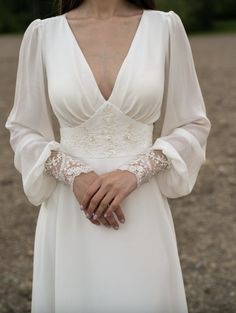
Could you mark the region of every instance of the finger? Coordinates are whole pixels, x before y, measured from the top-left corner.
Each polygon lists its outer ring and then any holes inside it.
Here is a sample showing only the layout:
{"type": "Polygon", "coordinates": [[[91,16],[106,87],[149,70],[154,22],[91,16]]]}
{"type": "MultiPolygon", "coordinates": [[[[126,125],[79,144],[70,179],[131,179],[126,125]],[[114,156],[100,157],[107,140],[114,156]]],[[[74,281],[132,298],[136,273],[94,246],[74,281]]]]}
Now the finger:
{"type": "Polygon", "coordinates": [[[100,221],[95,221],[91,220],[92,223],[96,225],[100,225],[101,224],[100,221]]]}
{"type": "Polygon", "coordinates": [[[91,199],[100,187],[101,185],[101,181],[100,177],[99,177],[95,179],[95,180],[89,187],[85,193],[85,194],[81,202],[81,208],[82,210],[86,210],[89,204],[91,199]]]}
{"type": "Polygon", "coordinates": [[[117,210],[118,206],[119,206],[121,201],[124,198],[120,195],[119,195],[117,196],[116,196],[110,204],[108,208],[104,214],[105,219],[106,218],[110,216],[113,212],[117,210]]]}
{"type": "Polygon", "coordinates": [[[96,220],[93,220],[92,217],[89,219],[88,220],[94,224],[99,225],[101,224],[100,221],[96,220]]]}
{"type": "Polygon", "coordinates": [[[106,191],[102,188],[101,187],[91,199],[88,206],[87,210],[85,210],[85,212],[86,216],[90,218],[91,216],[94,212],[99,206],[101,202],[106,194],[106,191]]]}
{"type": "Polygon", "coordinates": [[[101,217],[99,216],[103,216],[103,211],[104,213],[106,209],[107,210],[109,205],[113,200],[115,196],[116,195],[111,193],[113,192],[110,192],[106,194],[101,201],[95,212],[95,214],[93,218],[95,219],[101,217]]]}
{"type": "Polygon", "coordinates": [[[119,229],[119,225],[115,218],[113,214],[112,214],[108,217],[106,217],[106,219],[113,228],[117,230],[119,229]]]}
{"type": "Polygon", "coordinates": [[[98,222],[102,222],[100,223],[107,227],[110,228],[111,226],[109,222],[102,216],[98,219],[100,221],[98,222]]]}
{"type": "Polygon", "coordinates": [[[123,223],[125,222],[125,217],[123,211],[119,205],[118,208],[114,211],[114,215],[115,213],[117,217],[120,222],[123,223]]]}

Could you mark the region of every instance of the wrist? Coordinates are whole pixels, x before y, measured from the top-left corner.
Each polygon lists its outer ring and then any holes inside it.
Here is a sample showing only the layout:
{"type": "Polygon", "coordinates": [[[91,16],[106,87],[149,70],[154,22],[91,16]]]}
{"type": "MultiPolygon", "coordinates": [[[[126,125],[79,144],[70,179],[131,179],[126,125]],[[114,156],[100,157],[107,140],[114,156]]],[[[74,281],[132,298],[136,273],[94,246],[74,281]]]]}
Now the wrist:
{"type": "Polygon", "coordinates": [[[79,184],[83,183],[87,185],[88,184],[92,183],[97,175],[95,171],[93,170],[92,170],[88,172],[82,172],[79,174],[74,176],[73,180],[71,182],[70,186],[73,191],[74,189],[74,184],[79,184]]]}
{"type": "Polygon", "coordinates": [[[145,182],[149,181],[148,180],[146,169],[140,165],[135,163],[130,162],[127,164],[125,164],[121,166],[121,167],[116,170],[118,170],[126,172],[130,174],[134,177],[136,183],[136,187],[138,187],[145,182]]]}
{"type": "Polygon", "coordinates": [[[97,175],[94,170],[92,170],[88,172],[81,172],[80,174],[76,175],[75,174],[74,180],[75,182],[75,180],[78,181],[82,179],[85,180],[89,180],[94,179],[94,175],[96,174],[97,175]]]}
{"type": "Polygon", "coordinates": [[[94,172],[94,170],[88,165],[82,162],[78,159],[77,158],[65,153],[61,151],[53,151],[50,156],[45,163],[45,173],[53,176],[60,181],[62,181],[73,189],[73,185],[75,177],[78,176],[82,175],[83,173],[94,172]]]}
{"type": "Polygon", "coordinates": [[[147,182],[151,179],[152,176],[156,175],[160,172],[164,170],[172,168],[171,167],[171,163],[169,159],[163,154],[161,150],[153,149],[151,148],[146,151],[142,153],[138,154],[136,158],[130,161],[126,164],[121,165],[118,169],[125,170],[126,170],[132,173],[136,176],[137,181],[137,185],[138,187],[147,182]]]}

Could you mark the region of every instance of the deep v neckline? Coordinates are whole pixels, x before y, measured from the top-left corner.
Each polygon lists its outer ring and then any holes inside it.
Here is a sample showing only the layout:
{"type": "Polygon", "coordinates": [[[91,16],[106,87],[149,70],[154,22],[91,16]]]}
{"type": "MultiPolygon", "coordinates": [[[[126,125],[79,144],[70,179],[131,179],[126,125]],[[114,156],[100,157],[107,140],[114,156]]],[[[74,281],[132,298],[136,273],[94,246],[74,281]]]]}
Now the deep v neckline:
{"type": "Polygon", "coordinates": [[[131,56],[133,51],[135,50],[135,46],[138,39],[139,34],[141,33],[141,30],[143,23],[146,10],[147,9],[143,9],[143,11],[134,35],[129,46],[129,48],[119,68],[110,96],[106,100],[102,93],[99,87],[94,74],[81,48],[79,43],[74,34],[66,17],[66,13],[62,14],[62,16],[65,22],[66,28],[71,37],[72,41],[79,53],[83,61],[90,76],[91,81],[93,82],[94,86],[103,102],[110,102],[114,95],[118,86],[122,74],[123,74],[128,61],[131,56]]]}

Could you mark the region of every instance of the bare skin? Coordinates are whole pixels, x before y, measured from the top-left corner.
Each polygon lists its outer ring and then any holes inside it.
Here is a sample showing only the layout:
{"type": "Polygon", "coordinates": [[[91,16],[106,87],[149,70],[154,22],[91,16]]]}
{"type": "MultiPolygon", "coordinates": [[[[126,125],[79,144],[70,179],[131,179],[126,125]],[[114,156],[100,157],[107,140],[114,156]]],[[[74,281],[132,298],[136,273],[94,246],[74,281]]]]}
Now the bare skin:
{"type": "Polygon", "coordinates": [[[112,226],[114,229],[118,229],[119,225],[117,221],[124,223],[125,219],[124,213],[120,205],[121,201],[137,187],[136,178],[131,172],[118,170],[99,175],[94,172],[83,173],[75,177],[73,188],[73,191],[78,201],[84,208],[84,212],[89,220],[96,225],[102,224],[108,227],[112,226]],[[96,213],[97,217],[94,221],[92,213],[96,213]],[[107,213],[109,215],[104,217],[103,213],[107,213]],[[108,204],[110,204],[109,209],[108,204]]]}
{"type": "MultiPolygon", "coordinates": [[[[104,99],[107,100],[111,94],[113,88],[120,68],[127,54],[141,18],[142,10],[122,0],[86,0],[81,6],[66,13],[66,17],[84,55],[91,69],[100,91],[104,99]]],[[[80,203],[84,208],[84,212],[89,220],[93,223],[98,225],[102,224],[106,226],[111,225],[115,229],[119,228],[118,221],[125,220],[124,213],[120,205],[123,199],[129,195],[137,186],[136,178],[134,174],[127,171],[117,170],[100,175],[94,172],[88,173],[84,173],[76,177],[73,186],[75,195],[80,203]],[[96,213],[98,219],[92,220],[92,214],[96,213]]]]}
{"type": "Polygon", "coordinates": [[[140,20],[142,11],[135,7],[130,8],[127,4],[124,5],[122,1],[117,1],[111,0],[95,1],[87,0],[78,8],[66,13],[66,17],[73,33],[91,69],[100,91],[106,101],[112,92],[120,67],[129,49],[140,20]],[[104,3],[104,9],[99,5],[104,3]],[[116,7],[117,13],[114,11],[116,7]],[[101,16],[101,18],[95,16],[101,16]]]}

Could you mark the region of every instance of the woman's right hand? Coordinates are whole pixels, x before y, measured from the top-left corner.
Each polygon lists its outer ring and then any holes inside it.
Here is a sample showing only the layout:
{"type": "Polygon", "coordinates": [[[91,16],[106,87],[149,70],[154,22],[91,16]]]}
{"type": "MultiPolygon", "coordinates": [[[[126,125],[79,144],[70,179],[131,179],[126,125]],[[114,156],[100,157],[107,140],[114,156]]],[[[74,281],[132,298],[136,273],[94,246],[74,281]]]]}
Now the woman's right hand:
{"type": "MultiPolygon", "coordinates": [[[[97,172],[92,171],[87,173],[82,173],[79,175],[75,177],[73,184],[73,191],[79,203],[81,203],[84,195],[87,190],[87,189],[91,184],[98,176],[97,172]]],[[[92,216],[89,218],[87,217],[92,223],[98,225],[102,224],[106,226],[107,227],[111,227],[111,226],[115,229],[119,228],[118,222],[114,216],[115,215],[111,215],[111,217],[107,218],[103,217],[105,216],[100,216],[97,220],[93,220],[92,216]]],[[[114,212],[117,217],[118,221],[120,221],[123,219],[125,219],[124,214],[120,206],[119,206],[115,212],[114,210],[114,212]]]]}

